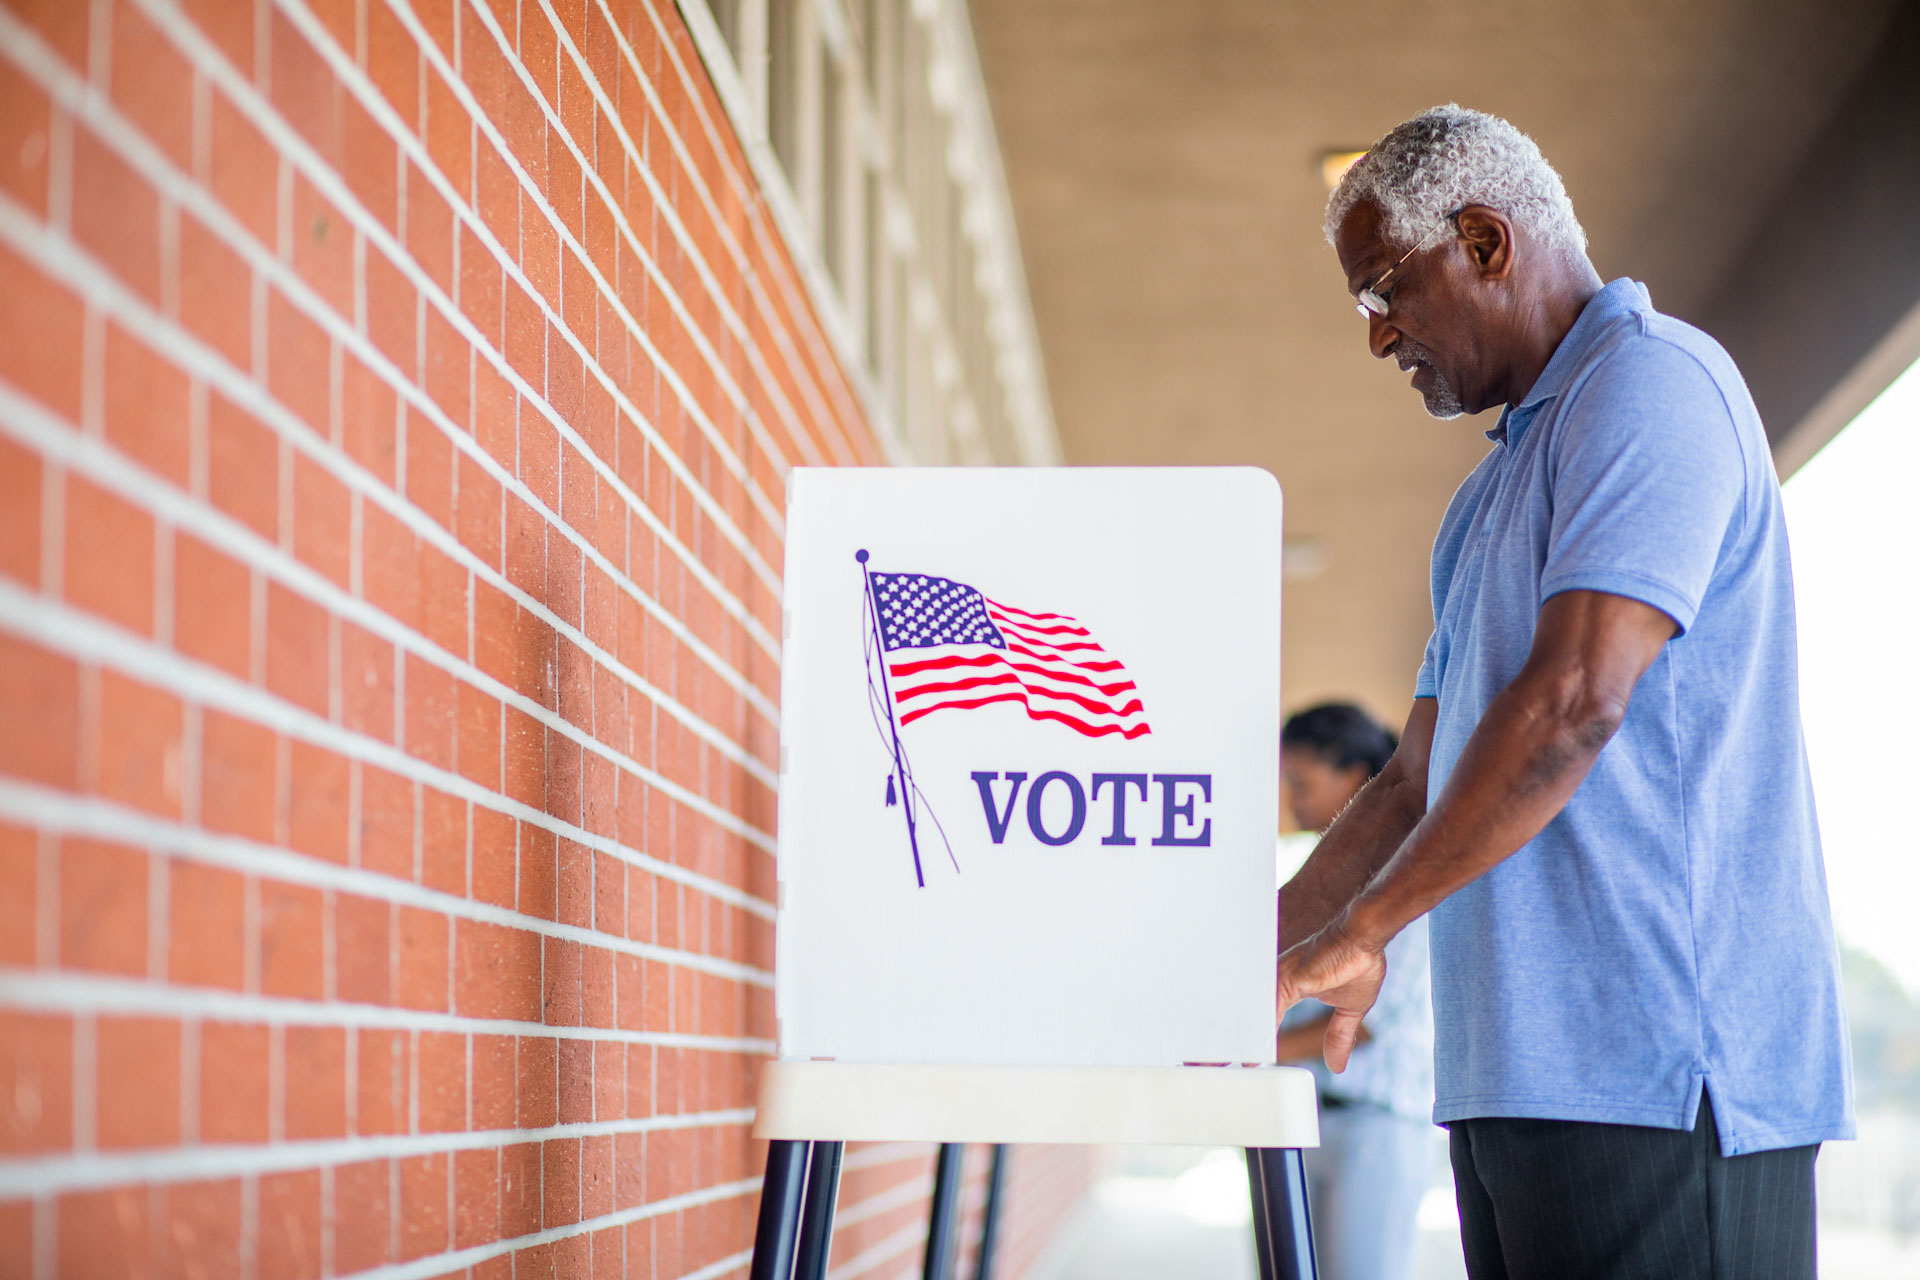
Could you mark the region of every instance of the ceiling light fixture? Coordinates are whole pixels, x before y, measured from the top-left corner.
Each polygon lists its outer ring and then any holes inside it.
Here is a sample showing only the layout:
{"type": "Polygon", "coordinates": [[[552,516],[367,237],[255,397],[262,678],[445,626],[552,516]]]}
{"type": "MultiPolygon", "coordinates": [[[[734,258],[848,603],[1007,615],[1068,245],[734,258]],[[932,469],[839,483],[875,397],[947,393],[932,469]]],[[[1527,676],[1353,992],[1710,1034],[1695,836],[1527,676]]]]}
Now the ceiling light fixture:
{"type": "Polygon", "coordinates": [[[1328,554],[1319,538],[1311,536],[1283,537],[1282,546],[1282,577],[1291,581],[1311,580],[1324,574],[1328,568],[1328,554]]]}
{"type": "Polygon", "coordinates": [[[1366,153],[1365,149],[1359,150],[1332,150],[1323,153],[1319,160],[1320,174],[1326,186],[1330,191],[1335,188],[1348,169],[1366,153]]]}

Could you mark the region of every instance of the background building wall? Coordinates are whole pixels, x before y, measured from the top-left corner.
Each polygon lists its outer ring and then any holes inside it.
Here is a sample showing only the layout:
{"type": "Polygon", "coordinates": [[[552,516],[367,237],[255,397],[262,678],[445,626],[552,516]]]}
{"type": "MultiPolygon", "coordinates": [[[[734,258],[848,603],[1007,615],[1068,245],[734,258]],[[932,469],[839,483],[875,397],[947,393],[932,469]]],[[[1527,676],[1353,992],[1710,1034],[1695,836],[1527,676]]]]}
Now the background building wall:
{"type": "MultiPolygon", "coordinates": [[[[626,1275],[652,1278],[743,1275],[763,1151],[747,1137],[757,1065],[770,1053],[782,482],[791,464],[876,464],[897,455],[869,424],[674,7],[660,0],[6,0],[0,13],[0,1276],[626,1275]]],[[[917,1268],[931,1152],[902,1145],[850,1151],[836,1275],[897,1275],[917,1268]]],[[[1033,1257],[1086,1176],[1083,1153],[1017,1152],[1011,1262],[1033,1257]]]]}

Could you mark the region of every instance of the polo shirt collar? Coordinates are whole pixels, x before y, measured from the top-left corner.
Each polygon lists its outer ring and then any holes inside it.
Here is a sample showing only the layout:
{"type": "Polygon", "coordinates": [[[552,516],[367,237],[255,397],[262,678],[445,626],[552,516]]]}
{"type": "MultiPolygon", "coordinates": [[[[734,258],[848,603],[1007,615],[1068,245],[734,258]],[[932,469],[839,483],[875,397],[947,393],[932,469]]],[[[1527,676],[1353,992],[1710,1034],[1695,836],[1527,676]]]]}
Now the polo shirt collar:
{"type": "Polygon", "coordinates": [[[1577,369],[1584,365],[1587,353],[1614,319],[1632,312],[1651,309],[1650,296],[1643,285],[1624,276],[1607,284],[1590,300],[1520,404],[1504,408],[1495,427],[1485,434],[1498,443],[1514,444],[1543,406],[1557,397],[1577,369]]]}

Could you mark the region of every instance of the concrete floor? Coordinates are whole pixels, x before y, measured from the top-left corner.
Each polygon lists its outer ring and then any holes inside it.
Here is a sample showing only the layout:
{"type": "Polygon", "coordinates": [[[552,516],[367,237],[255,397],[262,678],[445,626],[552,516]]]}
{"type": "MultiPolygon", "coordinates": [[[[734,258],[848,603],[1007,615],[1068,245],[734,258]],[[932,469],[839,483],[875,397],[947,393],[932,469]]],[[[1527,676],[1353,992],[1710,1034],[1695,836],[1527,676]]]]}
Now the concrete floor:
{"type": "MultiPolygon", "coordinates": [[[[1244,1155],[1236,1149],[1139,1148],[1115,1152],[1108,1172],[1099,1180],[1053,1257],[1036,1270],[1034,1280],[1256,1280],[1244,1155]]],[[[1420,1258],[1415,1280],[1465,1280],[1448,1181],[1422,1205],[1420,1258]]]]}
{"type": "MultiPolygon", "coordinates": [[[[1256,1280],[1244,1159],[1238,1150],[1197,1148],[1115,1149],[1107,1173],[1100,1178],[1055,1251],[1036,1268],[1032,1280],[1256,1280]]],[[[1823,1280],[1920,1280],[1920,1239],[1823,1219],[1820,1240],[1820,1274],[1823,1280]]],[[[1414,1280],[1465,1280],[1449,1174],[1439,1166],[1435,1186],[1421,1206],[1419,1256],[1414,1280]]]]}

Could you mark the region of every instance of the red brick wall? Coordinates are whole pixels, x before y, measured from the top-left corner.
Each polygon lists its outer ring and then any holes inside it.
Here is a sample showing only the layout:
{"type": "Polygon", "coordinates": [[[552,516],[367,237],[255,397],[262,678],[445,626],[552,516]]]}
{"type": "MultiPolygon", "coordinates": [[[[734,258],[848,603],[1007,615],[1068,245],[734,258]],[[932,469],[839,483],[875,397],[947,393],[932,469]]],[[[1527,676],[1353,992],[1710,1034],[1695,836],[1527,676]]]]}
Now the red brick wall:
{"type": "MultiPolygon", "coordinates": [[[[743,1275],[763,1151],[747,1138],[756,1066],[770,1051],[782,477],[790,464],[883,461],[669,0],[0,0],[0,1276],[622,1275],[654,1279],[743,1275]]],[[[838,1275],[896,1275],[916,1268],[930,1158],[925,1147],[850,1151],[838,1275]]],[[[1080,1152],[1020,1152],[1013,1252],[1030,1259],[1085,1178],[1080,1152]]]]}

